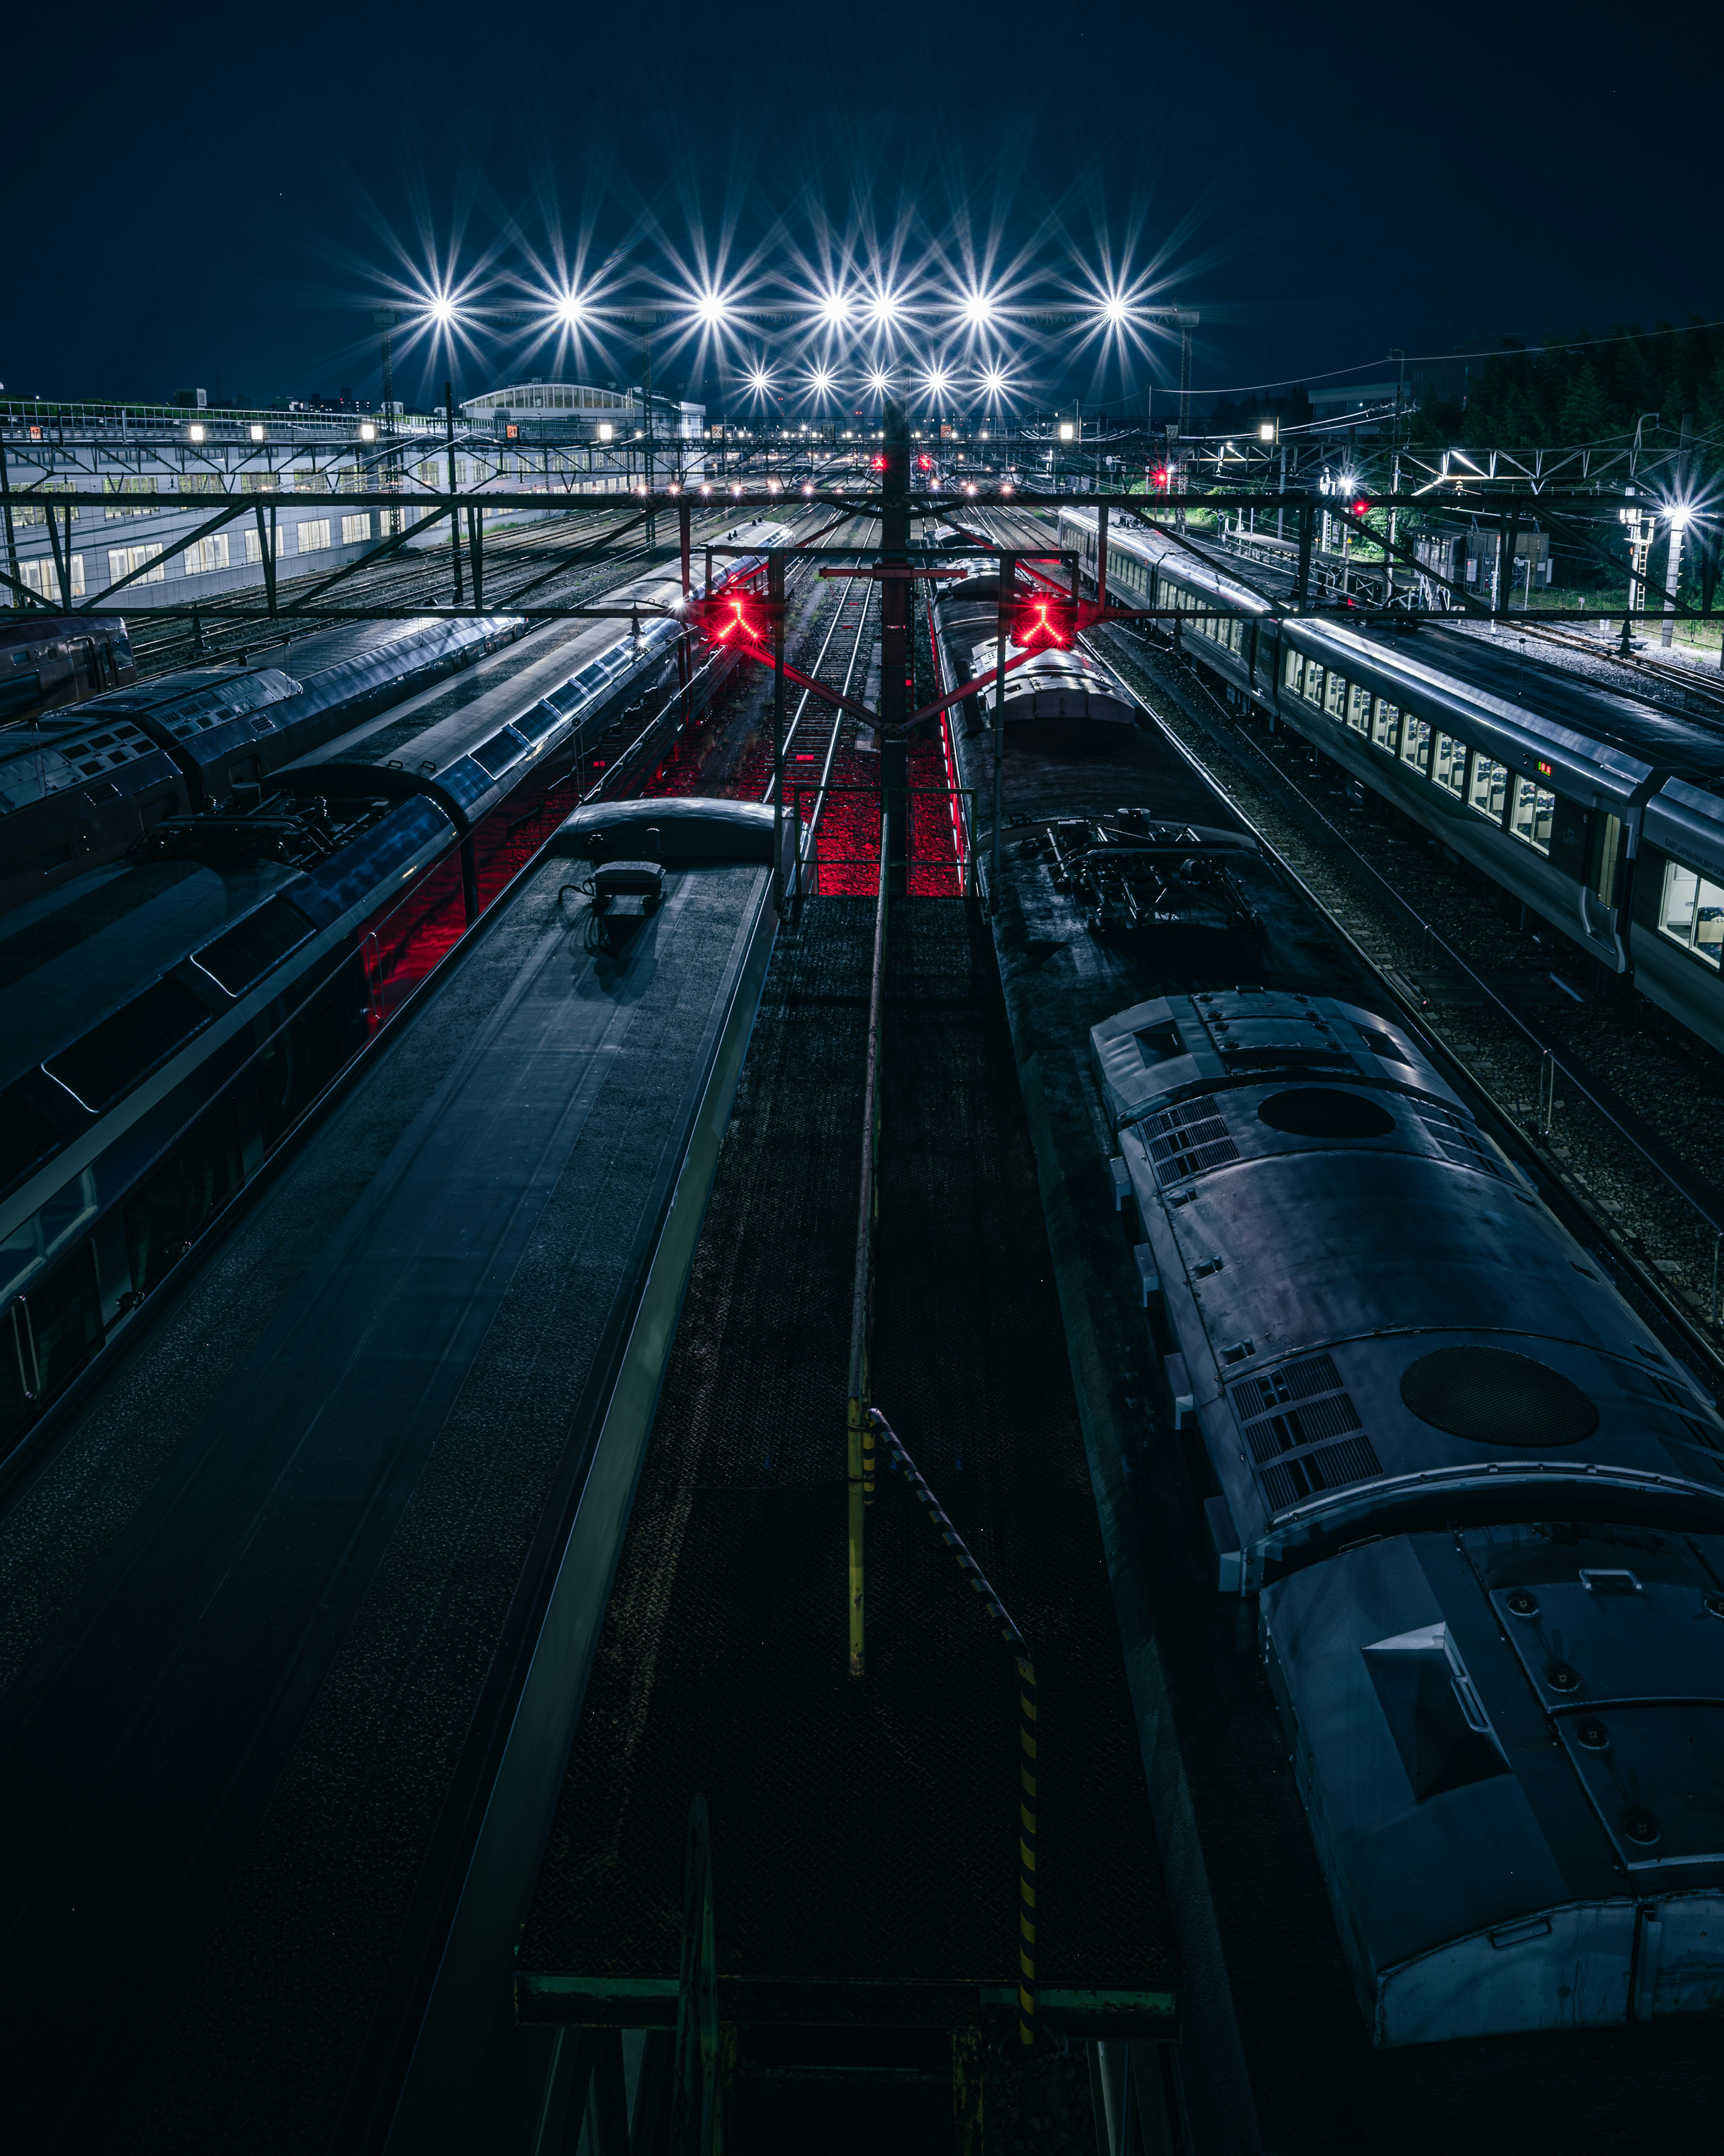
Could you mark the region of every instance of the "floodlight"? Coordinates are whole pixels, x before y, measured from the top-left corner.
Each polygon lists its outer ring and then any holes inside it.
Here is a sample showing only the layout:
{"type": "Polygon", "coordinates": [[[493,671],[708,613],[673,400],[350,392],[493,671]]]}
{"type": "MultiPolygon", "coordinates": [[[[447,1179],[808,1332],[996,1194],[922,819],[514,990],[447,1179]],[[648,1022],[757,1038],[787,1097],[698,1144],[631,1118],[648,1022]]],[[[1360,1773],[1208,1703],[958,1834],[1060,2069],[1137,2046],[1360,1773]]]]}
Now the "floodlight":
{"type": "Polygon", "coordinates": [[[1275,429],[1273,423],[1263,423],[1259,426],[1258,434],[1260,442],[1273,443],[1275,434],[1275,429]]]}
{"type": "Polygon", "coordinates": [[[597,429],[598,439],[602,442],[608,443],[614,439],[614,428],[612,422],[599,422],[597,429]]]}
{"type": "Polygon", "coordinates": [[[265,430],[262,423],[252,423],[249,428],[249,438],[253,443],[261,443],[264,439],[265,430]]]}
{"type": "Polygon", "coordinates": [[[187,434],[189,440],[194,444],[202,444],[206,439],[206,428],[203,424],[192,423],[188,426],[187,434]]]}
{"type": "Polygon", "coordinates": [[[1074,439],[1075,434],[1074,423],[1067,421],[1060,422],[1058,431],[1059,438],[1062,442],[1069,442],[1074,439]]]}
{"type": "Polygon", "coordinates": [[[358,434],[362,442],[372,442],[376,439],[377,431],[375,424],[370,422],[362,422],[358,434]]]}

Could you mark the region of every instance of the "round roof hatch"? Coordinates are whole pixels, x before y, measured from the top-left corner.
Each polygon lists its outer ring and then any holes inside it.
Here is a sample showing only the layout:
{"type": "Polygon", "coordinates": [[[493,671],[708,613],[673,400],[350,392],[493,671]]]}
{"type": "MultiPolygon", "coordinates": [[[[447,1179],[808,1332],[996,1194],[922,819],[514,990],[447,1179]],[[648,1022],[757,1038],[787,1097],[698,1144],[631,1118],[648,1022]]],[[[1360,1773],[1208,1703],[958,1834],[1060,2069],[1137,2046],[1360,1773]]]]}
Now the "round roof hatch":
{"type": "Polygon", "coordinates": [[[1328,1087],[1301,1087],[1276,1093],[1259,1105],[1258,1118],[1271,1128],[1287,1134],[1315,1138],[1374,1138],[1388,1135],[1395,1127],[1393,1117],[1376,1101],[1364,1094],[1328,1087]]]}
{"type": "Polygon", "coordinates": [[[1478,1443],[1522,1449],[1540,1449],[1577,1444],[1593,1435],[1598,1424],[1599,1414],[1593,1400],[1567,1377],[1532,1358],[1496,1348],[1455,1345],[1429,1353],[1408,1365],[1400,1378],[1400,1397],[1414,1416],[1452,1435],[1478,1443]]]}

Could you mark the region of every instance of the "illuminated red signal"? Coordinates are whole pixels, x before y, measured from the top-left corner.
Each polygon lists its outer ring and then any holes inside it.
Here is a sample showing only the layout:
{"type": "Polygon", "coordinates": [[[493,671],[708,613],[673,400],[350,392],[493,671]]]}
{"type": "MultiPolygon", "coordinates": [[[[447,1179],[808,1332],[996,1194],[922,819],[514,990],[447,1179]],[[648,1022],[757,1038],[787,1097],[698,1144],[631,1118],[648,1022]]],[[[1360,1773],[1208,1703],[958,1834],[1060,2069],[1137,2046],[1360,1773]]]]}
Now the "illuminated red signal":
{"type": "Polygon", "coordinates": [[[871,468],[876,471],[885,471],[887,467],[887,459],[883,454],[875,454],[871,459],[871,468]]]}
{"type": "Polygon", "coordinates": [[[916,459],[917,468],[925,472],[933,470],[933,461],[930,456],[922,453],[916,459]]]}
{"type": "Polygon", "coordinates": [[[1371,505],[1367,499],[1361,498],[1355,501],[1352,505],[1352,512],[1355,516],[1362,518],[1368,513],[1371,505]]]}
{"type": "Polygon", "coordinates": [[[1165,492],[1169,490],[1170,475],[1167,466],[1161,466],[1155,469],[1152,475],[1152,485],[1157,490],[1165,492]]]}
{"type": "Polygon", "coordinates": [[[754,639],[757,633],[746,613],[744,601],[740,596],[726,599],[721,603],[729,609],[728,619],[721,618],[721,624],[714,630],[713,641],[722,643],[738,633],[745,639],[754,639]]]}
{"type": "Polygon", "coordinates": [[[1014,619],[1012,641],[1021,651],[1053,645],[1063,647],[1070,642],[1075,624],[1071,601],[1051,596],[1019,603],[1014,619]]]}

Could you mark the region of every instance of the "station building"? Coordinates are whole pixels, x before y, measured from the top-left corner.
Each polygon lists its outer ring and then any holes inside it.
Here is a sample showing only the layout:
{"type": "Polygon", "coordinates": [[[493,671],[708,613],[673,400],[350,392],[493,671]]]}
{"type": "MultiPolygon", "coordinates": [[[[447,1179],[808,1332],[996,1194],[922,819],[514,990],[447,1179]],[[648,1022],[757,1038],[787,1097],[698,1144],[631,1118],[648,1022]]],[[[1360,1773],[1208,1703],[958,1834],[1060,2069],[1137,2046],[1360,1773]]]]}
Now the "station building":
{"type": "MultiPolygon", "coordinates": [[[[449,489],[450,446],[445,415],[219,409],[0,399],[0,567],[12,581],[0,585],[0,606],[79,606],[143,567],[116,600],[130,611],[187,605],[264,584],[266,547],[283,578],[339,568],[423,519],[428,496],[449,489]],[[238,495],[256,512],[200,537],[220,497],[238,495]],[[399,494],[400,507],[362,506],[346,497],[399,494]],[[100,506],[59,501],[78,493],[103,495],[100,506]]],[[[630,491],[647,470],[647,410],[639,391],[535,381],[490,392],[457,405],[453,450],[457,490],[567,495],[630,491]]],[[[697,476],[704,468],[704,407],[653,398],[650,451],[654,480],[697,476]]],[[[426,545],[447,537],[441,520],[427,530],[426,545]]],[[[499,524],[532,516],[519,510],[499,514],[499,524]]]]}

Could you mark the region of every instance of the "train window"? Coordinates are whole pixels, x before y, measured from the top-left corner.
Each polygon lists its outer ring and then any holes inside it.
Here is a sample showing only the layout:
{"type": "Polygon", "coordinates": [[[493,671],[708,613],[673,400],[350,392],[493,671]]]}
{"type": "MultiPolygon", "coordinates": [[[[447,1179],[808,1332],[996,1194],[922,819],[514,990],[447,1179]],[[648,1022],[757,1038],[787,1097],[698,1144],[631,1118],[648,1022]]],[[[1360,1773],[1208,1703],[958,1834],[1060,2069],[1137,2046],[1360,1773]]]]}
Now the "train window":
{"type": "Polygon", "coordinates": [[[0,1295],[13,1291],[41,1260],[53,1259],[94,1217],[97,1207],[94,1171],[87,1170],[55,1193],[44,1205],[13,1231],[0,1245],[0,1295]]]}
{"type": "Polygon", "coordinates": [[[1511,828],[1515,834],[1543,855],[1549,855],[1555,808],[1555,793],[1524,777],[1516,778],[1515,804],[1511,828]]]}
{"type": "Polygon", "coordinates": [[[1324,670],[1314,662],[1308,662],[1306,667],[1303,691],[1306,700],[1316,705],[1320,705],[1323,700],[1324,670]]]}
{"type": "Polygon", "coordinates": [[[1614,814],[1595,815],[1592,820],[1591,850],[1588,882],[1604,906],[1614,906],[1621,847],[1621,822],[1614,814]]]}
{"type": "Polygon", "coordinates": [[[1327,677],[1324,703],[1325,713],[1340,721],[1344,717],[1347,693],[1347,684],[1344,677],[1331,670],[1327,677]]]}
{"type": "Polygon", "coordinates": [[[1350,727],[1362,733],[1369,732],[1373,700],[1372,692],[1359,685],[1353,685],[1348,695],[1347,711],[1347,721],[1350,727]]]}
{"type": "Polygon", "coordinates": [[[1398,708],[1379,697],[1376,702],[1372,735],[1373,744],[1393,757],[1397,753],[1398,743],[1399,715],[1398,708]]]}
{"type": "Polygon", "coordinates": [[[1303,684],[1304,659],[1301,653],[1290,648],[1285,656],[1284,685],[1296,694],[1301,690],[1303,684]]]}
{"type": "Polygon", "coordinates": [[[259,1123],[265,1149],[271,1147],[363,1044],[364,1034],[356,983],[350,966],[307,1011],[302,1012],[259,1055],[255,1067],[259,1123]]]}
{"type": "Polygon", "coordinates": [[[1693,951],[1716,968],[1720,965],[1721,947],[1724,947],[1724,886],[1710,881],[1676,861],[1666,865],[1659,922],[1663,933],[1693,951]]]}
{"type": "Polygon", "coordinates": [[[1423,776],[1429,776],[1432,740],[1432,730],[1429,723],[1409,711],[1403,716],[1400,757],[1423,776]]]}
{"type": "Polygon", "coordinates": [[[1465,745],[1439,732],[1435,737],[1435,756],[1432,775],[1436,783],[1459,797],[1465,793],[1467,753],[1465,745]]]}
{"type": "Polygon", "coordinates": [[[1235,618],[1229,624],[1229,640],[1231,649],[1237,653],[1243,652],[1247,624],[1242,618],[1235,618]]]}
{"type": "Polygon", "coordinates": [[[241,1152],[237,1110],[232,1105],[202,1127],[125,1208],[124,1224],[132,1287],[139,1293],[147,1292],[203,1229],[242,1181],[241,1152]]]}
{"type": "Polygon", "coordinates": [[[103,1341],[101,1303],[92,1244],[87,1240],[68,1260],[0,1317],[0,1435],[9,1435],[31,1418],[74,1376],[103,1341]]]}
{"type": "Polygon", "coordinates": [[[1476,752],[1472,760],[1468,804],[1476,812],[1501,825],[1506,806],[1508,773],[1506,767],[1476,752]]]}

